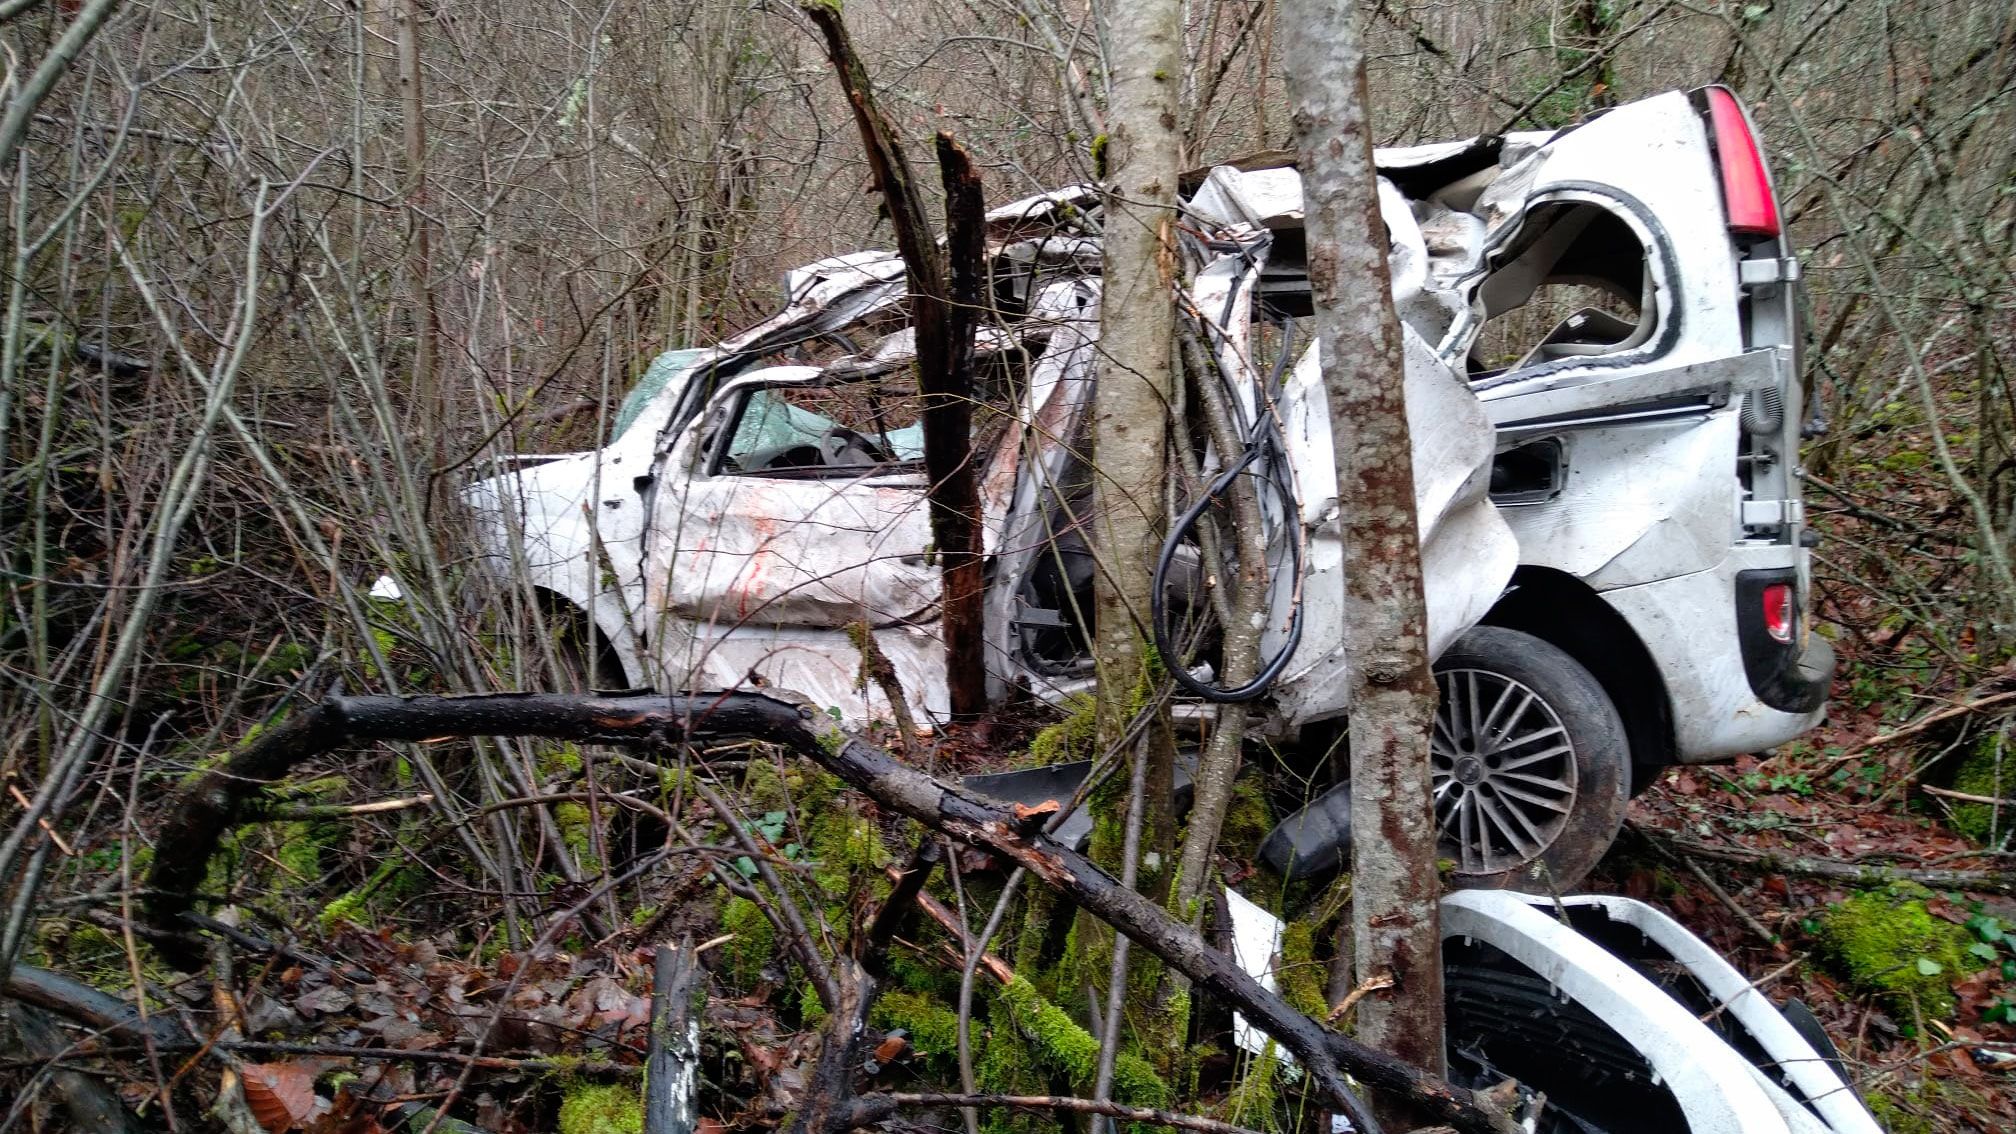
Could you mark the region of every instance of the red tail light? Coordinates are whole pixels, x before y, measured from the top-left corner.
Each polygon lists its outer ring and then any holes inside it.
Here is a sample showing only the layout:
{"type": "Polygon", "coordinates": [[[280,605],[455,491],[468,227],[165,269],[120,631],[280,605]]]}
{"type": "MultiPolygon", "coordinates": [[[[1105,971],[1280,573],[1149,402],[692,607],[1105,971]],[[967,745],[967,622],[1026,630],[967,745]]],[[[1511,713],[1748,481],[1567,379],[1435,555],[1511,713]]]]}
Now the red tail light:
{"type": "Polygon", "coordinates": [[[1709,87],[1706,92],[1712,130],[1720,166],[1729,230],[1740,234],[1769,237],[1780,235],[1781,227],[1777,206],[1763,160],[1745,113],[1733,94],[1724,87],[1709,87]]]}
{"type": "Polygon", "coordinates": [[[1762,593],[1762,611],[1765,628],[1772,638],[1781,643],[1789,643],[1794,639],[1796,618],[1793,587],[1786,583],[1775,583],[1765,587],[1762,593]]]}

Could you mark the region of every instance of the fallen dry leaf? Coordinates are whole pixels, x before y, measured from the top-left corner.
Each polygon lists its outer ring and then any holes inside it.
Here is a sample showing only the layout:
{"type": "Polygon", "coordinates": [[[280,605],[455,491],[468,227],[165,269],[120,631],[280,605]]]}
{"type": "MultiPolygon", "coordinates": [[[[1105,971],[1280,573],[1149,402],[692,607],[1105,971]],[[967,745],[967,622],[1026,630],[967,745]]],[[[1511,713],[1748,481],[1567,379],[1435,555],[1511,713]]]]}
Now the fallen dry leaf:
{"type": "Polygon", "coordinates": [[[314,1082],[325,1066],[322,1061],[304,1060],[282,1063],[244,1064],[238,1069],[246,1102],[253,1115],[269,1134],[281,1134],[306,1124],[328,1109],[328,1103],[315,1093],[314,1082]]]}

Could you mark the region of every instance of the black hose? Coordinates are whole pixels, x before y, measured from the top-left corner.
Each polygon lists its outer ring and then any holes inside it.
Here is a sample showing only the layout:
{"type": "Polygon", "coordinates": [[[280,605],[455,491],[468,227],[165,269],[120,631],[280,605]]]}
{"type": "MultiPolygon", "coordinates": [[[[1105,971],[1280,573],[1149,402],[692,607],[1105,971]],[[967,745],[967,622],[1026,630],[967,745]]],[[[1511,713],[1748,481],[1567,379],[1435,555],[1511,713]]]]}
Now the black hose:
{"type": "MultiPolygon", "coordinates": [[[[1173,523],[1157,559],[1150,588],[1151,628],[1156,647],[1173,681],[1190,694],[1218,703],[1246,702],[1256,699],[1268,690],[1297,651],[1303,628],[1303,613],[1299,601],[1292,604],[1287,640],[1248,683],[1229,689],[1202,681],[1191,674],[1178,656],[1170,632],[1166,585],[1168,572],[1185,537],[1201,517],[1254,461],[1266,456],[1274,459],[1266,478],[1284,502],[1286,522],[1292,525],[1300,524],[1300,506],[1284,476],[1287,457],[1285,444],[1267,407],[1293,354],[1293,324],[1284,321],[1282,346],[1256,402],[1256,419],[1242,453],[1210,483],[1205,492],[1173,523]]],[[[1303,569],[1302,540],[1290,538],[1293,578],[1299,580],[1303,569]]],[[[1228,316],[1237,284],[1227,293],[1228,316]]]]}

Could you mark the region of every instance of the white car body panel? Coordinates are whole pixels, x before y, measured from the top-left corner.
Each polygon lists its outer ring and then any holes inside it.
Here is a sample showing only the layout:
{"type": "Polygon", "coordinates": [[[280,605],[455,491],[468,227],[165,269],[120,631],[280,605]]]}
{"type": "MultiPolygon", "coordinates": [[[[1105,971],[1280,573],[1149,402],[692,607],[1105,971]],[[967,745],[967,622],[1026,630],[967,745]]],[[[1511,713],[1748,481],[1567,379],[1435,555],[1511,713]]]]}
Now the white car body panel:
{"type": "MultiPolygon", "coordinates": [[[[1756,485],[1791,501],[1747,501],[1732,469],[1748,398],[1789,387],[1796,418],[1797,363],[1790,345],[1744,349],[1738,258],[1721,226],[1720,189],[1701,116],[1678,92],[1630,104],[1567,132],[1508,135],[1497,168],[1409,199],[1397,182],[1475,150],[1476,140],[1379,152],[1395,304],[1402,316],[1431,649],[1437,653],[1490,611],[1517,570],[1546,569],[1580,581],[1621,616],[1657,665],[1671,711],[1672,759],[1704,761],[1781,742],[1811,726],[1820,713],[1781,713],[1758,700],[1735,640],[1731,582],[1739,569],[1804,567],[1792,470],[1759,466],[1756,485]],[[1517,244],[1532,209],[1600,205],[1638,236],[1646,251],[1651,334],[1635,346],[1478,377],[1460,365],[1492,303],[1517,297],[1519,262],[1492,259],[1517,244]],[[1538,439],[1560,444],[1563,481],[1547,499],[1494,505],[1489,495],[1494,454],[1538,439]],[[1751,514],[1789,516],[1778,538],[1760,538],[1745,526],[1751,514]]],[[[947,710],[935,616],[939,587],[918,471],[801,480],[709,473],[695,440],[710,416],[752,387],[809,382],[820,372],[792,364],[742,371],[690,405],[695,376],[799,332],[845,326],[903,303],[902,262],[887,252],[833,257],[786,274],[791,303],[775,317],[689,359],[607,447],[504,473],[465,490],[495,572],[513,583],[546,591],[586,611],[633,681],[671,688],[757,683],[791,688],[857,722],[889,716],[880,689],[863,683],[849,624],[865,620],[927,728],[947,710]]],[[[1098,195],[1082,185],[1012,203],[988,213],[999,264],[1045,265],[1047,286],[1033,297],[1048,337],[1001,441],[979,457],[991,585],[984,614],[992,696],[1019,686],[1052,700],[1084,687],[1087,679],[1044,675],[1020,661],[1014,587],[1045,552],[1044,500],[1058,492],[1066,430],[1088,400],[1097,345],[1099,242],[1070,224],[1098,195]]],[[[1303,545],[1303,576],[1280,570],[1262,649],[1281,646],[1292,604],[1301,603],[1304,636],[1261,717],[1276,732],[1344,712],[1342,553],[1328,413],[1313,352],[1303,352],[1272,406],[1254,405],[1255,382],[1230,385],[1239,413],[1278,415],[1300,522],[1271,515],[1270,548],[1303,545]]],[[[1193,218],[1249,252],[1299,225],[1300,185],[1292,170],[1216,168],[1188,201],[1193,218]]],[[[1252,377],[1262,368],[1245,338],[1260,268],[1226,252],[1191,276],[1192,303],[1220,326],[1224,370],[1252,377]]]]}

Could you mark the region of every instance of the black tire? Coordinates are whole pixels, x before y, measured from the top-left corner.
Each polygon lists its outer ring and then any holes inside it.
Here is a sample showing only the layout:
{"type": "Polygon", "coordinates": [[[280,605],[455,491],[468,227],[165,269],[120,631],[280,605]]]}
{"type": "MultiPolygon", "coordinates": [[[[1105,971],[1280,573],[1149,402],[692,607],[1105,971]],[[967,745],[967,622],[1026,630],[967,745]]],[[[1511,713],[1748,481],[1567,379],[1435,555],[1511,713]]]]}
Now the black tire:
{"type": "Polygon", "coordinates": [[[1433,735],[1431,763],[1442,857],[1455,863],[1452,883],[1463,888],[1504,888],[1539,894],[1566,893],[1581,882],[1613,844],[1625,816],[1632,779],[1628,739],[1621,717],[1595,677],[1564,651],[1532,635],[1500,627],[1480,626],[1463,635],[1434,665],[1440,698],[1433,735]]]}
{"type": "Polygon", "coordinates": [[[586,612],[562,599],[555,598],[548,607],[548,628],[557,672],[553,677],[561,691],[582,693],[626,688],[628,683],[619,657],[604,635],[594,626],[586,612]]]}

